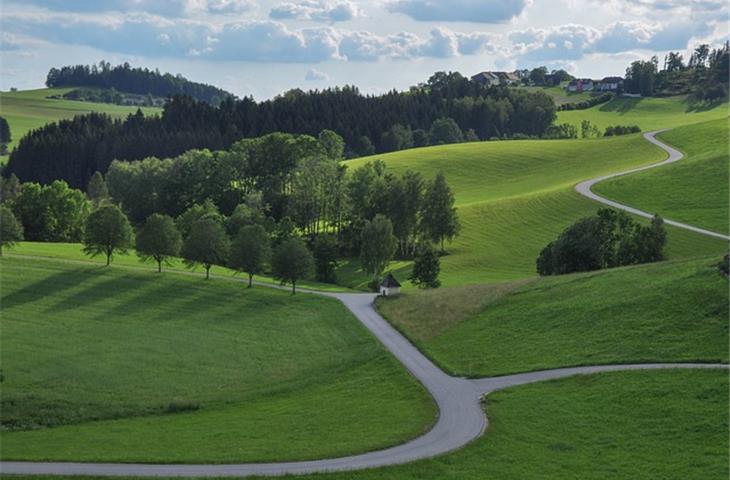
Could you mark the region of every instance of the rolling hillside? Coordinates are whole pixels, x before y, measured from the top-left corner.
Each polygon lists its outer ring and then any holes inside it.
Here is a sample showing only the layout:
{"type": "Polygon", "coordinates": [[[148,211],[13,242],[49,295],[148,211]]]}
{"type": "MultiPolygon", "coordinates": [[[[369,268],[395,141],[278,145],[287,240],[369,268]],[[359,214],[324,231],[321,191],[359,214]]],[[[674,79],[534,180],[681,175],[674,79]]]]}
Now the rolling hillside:
{"type": "MultiPolygon", "coordinates": [[[[29,131],[55,121],[91,112],[100,112],[115,116],[125,116],[130,113],[135,113],[138,107],[120,106],[111,104],[86,102],[46,98],[52,95],[62,95],[74,88],[41,89],[11,92],[0,92],[0,116],[5,117],[9,124],[13,140],[9,146],[9,150],[29,131]]],[[[156,108],[143,107],[142,111],[147,115],[160,113],[162,109],[156,108]]],[[[0,158],[3,164],[8,157],[0,157],[0,158]]]]}
{"type": "MultiPolygon", "coordinates": [[[[658,161],[664,158],[664,152],[648,143],[639,135],[588,140],[568,140],[481,142],[414,149],[347,162],[353,170],[367,161],[382,159],[391,171],[398,174],[410,169],[430,177],[441,169],[454,191],[462,225],[461,233],[449,248],[450,255],[442,258],[442,280],[445,285],[453,285],[517,279],[535,275],[535,260],[540,250],[566,227],[579,218],[593,214],[601,206],[577,194],[572,188],[578,181],[658,161]]],[[[706,254],[720,254],[725,248],[724,242],[674,228],[668,228],[669,238],[667,253],[671,259],[706,254]]],[[[405,278],[407,269],[401,268],[399,273],[405,278]]]]}
{"type": "Polygon", "coordinates": [[[729,221],[730,213],[728,205],[728,147],[729,137],[728,120],[726,118],[678,128],[659,134],[660,139],[682,150],[686,157],[679,162],[665,167],[613,179],[597,184],[594,191],[608,198],[648,211],[657,211],[670,218],[726,234],[730,232],[729,221]]]}
{"type": "Polygon", "coordinates": [[[3,274],[1,360],[4,379],[0,437],[3,460],[14,459],[145,462],[227,462],[319,458],[365,451],[400,443],[423,432],[434,420],[435,408],[427,393],[337,300],[261,288],[245,289],[243,283],[218,280],[205,281],[197,276],[143,272],[55,261],[3,257],[0,263],[3,274]]]}
{"type": "Polygon", "coordinates": [[[727,282],[716,269],[718,258],[665,262],[586,273],[518,281],[512,283],[456,287],[439,290],[411,292],[398,298],[378,300],[379,309],[385,316],[443,368],[453,374],[480,377],[577,365],[669,361],[728,362],[728,299],[727,282]]]}
{"type": "Polygon", "coordinates": [[[632,98],[624,97],[616,98],[607,103],[598,105],[584,110],[579,110],[558,112],[556,123],[570,123],[579,127],[582,120],[589,120],[603,131],[607,126],[618,125],[638,125],[643,131],[647,131],[680,126],[728,117],[728,104],[724,103],[708,106],[696,106],[689,103],[686,96],[677,96],[661,98],[632,98]]]}

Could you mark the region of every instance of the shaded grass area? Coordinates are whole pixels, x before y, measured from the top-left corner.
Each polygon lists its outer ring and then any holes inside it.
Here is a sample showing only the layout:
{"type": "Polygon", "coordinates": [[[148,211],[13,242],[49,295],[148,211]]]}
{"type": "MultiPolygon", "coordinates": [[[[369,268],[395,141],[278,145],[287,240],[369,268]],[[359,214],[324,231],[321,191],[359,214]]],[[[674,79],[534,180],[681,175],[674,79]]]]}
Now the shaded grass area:
{"type": "Polygon", "coordinates": [[[728,148],[729,136],[728,119],[723,119],[682,127],[660,134],[659,139],[685,152],[685,158],[672,165],[601,182],[593,190],[602,195],[650,212],[657,212],[666,217],[722,233],[730,233],[728,198],[728,148]]]}
{"type": "MultiPolygon", "coordinates": [[[[376,479],[421,480],[481,480],[568,479],[697,480],[725,480],[728,476],[728,377],[725,371],[664,370],[647,372],[620,372],[576,377],[517,387],[489,395],[486,409],[491,424],[484,436],[460,451],[436,458],[399,466],[362,471],[289,477],[311,480],[372,480],[376,479]]],[[[34,477],[57,480],[77,477],[34,477]]]]}
{"type": "MultiPolygon", "coordinates": [[[[18,255],[61,259],[100,265],[105,265],[105,258],[100,256],[92,258],[85,254],[81,244],[73,243],[33,242],[20,242],[7,252],[9,256],[18,255]]],[[[157,267],[153,262],[143,262],[131,249],[127,254],[114,254],[113,265],[155,271],[157,267]]],[[[296,283],[298,288],[309,288],[322,291],[343,292],[352,291],[339,285],[318,282],[313,280],[303,280],[296,283]]],[[[163,266],[163,270],[182,271],[199,274],[201,278],[205,276],[205,270],[201,267],[191,270],[184,265],[181,259],[172,258],[169,265],[163,266]]],[[[244,274],[240,274],[226,267],[214,266],[211,269],[211,276],[226,277],[235,277],[247,282],[249,278],[244,274]]],[[[264,275],[258,275],[254,277],[254,281],[280,286],[280,282],[275,281],[272,277],[264,275]]]]}
{"type": "Polygon", "coordinates": [[[456,287],[442,291],[411,292],[398,298],[380,299],[377,304],[381,313],[443,368],[455,374],[479,377],[578,365],[622,363],[697,361],[710,362],[728,362],[728,284],[715,267],[719,257],[701,260],[667,262],[608,270],[600,272],[541,278],[519,284],[456,287]],[[440,317],[432,316],[430,312],[438,312],[440,317]]]}
{"type": "MultiPolygon", "coordinates": [[[[46,124],[78,115],[93,112],[106,113],[115,117],[121,117],[136,112],[138,107],[134,106],[124,106],[102,103],[87,102],[46,98],[52,95],[63,95],[75,88],[45,88],[40,89],[11,92],[0,92],[0,116],[5,117],[11,129],[12,141],[9,145],[9,150],[13,149],[24,135],[31,130],[41,127],[46,124]]],[[[145,114],[149,115],[161,113],[163,109],[151,107],[140,107],[145,114]]],[[[6,156],[0,158],[3,162],[8,158],[6,156]]]]}
{"type": "Polygon", "coordinates": [[[685,95],[659,98],[638,98],[618,97],[606,103],[582,110],[566,111],[558,112],[556,123],[570,123],[580,127],[581,120],[589,120],[602,131],[608,126],[617,125],[637,125],[645,131],[674,127],[728,117],[728,103],[704,104],[692,104],[685,95]]]}
{"type": "Polygon", "coordinates": [[[0,357],[4,374],[0,437],[3,459],[150,462],[218,462],[292,460],[336,456],[380,448],[402,442],[425,431],[437,413],[430,397],[337,300],[304,294],[293,297],[285,292],[262,288],[247,290],[241,284],[169,274],[142,273],[94,266],[77,266],[49,260],[34,260],[5,257],[0,261],[2,280],[2,332],[0,357]],[[171,404],[196,411],[169,414],[171,404]]]}

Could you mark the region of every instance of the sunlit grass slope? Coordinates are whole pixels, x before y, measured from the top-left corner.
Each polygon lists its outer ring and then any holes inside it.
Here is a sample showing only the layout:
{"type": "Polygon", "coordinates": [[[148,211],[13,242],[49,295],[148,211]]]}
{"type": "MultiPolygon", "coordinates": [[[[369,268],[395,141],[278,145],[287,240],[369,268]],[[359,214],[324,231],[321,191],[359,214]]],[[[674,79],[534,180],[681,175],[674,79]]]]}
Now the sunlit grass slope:
{"type": "Polygon", "coordinates": [[[337,300],[304,294],[293,297],[286,292],[260,287],[248,290],[240,283],[168,273],[141,272],[56,261],[3,257],[0,263],[2,277],[1,306],[2,321],[1,356],[4,375],[1,418],[5,428],[0,432],[3,459],[147,462],[229,462],[286,460],[338,456],[398,444],[424,431],[434,419],[435,408],[426,392],[337,300]],[[174,407],[199,406],[197,411],[169,413],[174,407]]]}
{"type": "MultiPolygon", "coordinates": [[[[347,162],[351,169],[378,158],[385,161],[390,171],[399,174],[408,169],[421,172],[428,178],[442,170],[454,192],[462,227],[460,235],[448,248],[450,255],[442,258],[442,279],[445,285],[451,285],[522,278],[535,275],[535,260],[540,250],[575,220],[595,213],[602,206],[577,194],[572,187],[582,180],[662,160],[666,156],[662,150],[650,144],[638,135],[590,140],[566,140],[482,142],[414,149],[347,162]]],[[[719,253],[725,248],[724,242],[669,227],[669,239],[667,253],[670,258],[719,253]]],[[[406,274],[406,269],[401,268],[400,274],[406,274]]]]}
{"type": "Polygon", "coordinates": [[[689,102],[686,96],[675,96],[662,98],[634,98],[620,97],[588,109],[558,112],[558,117],[556,123],[570,123],[580,127],[581,120],[589,120],[603,131],[607,126],[616,125],[637,125],[645,131],[673,127],[728,117],[728,102],[711,105],[696,105],[689,102]]]}
{"type": "Polygon", "coordinates": [[[673,361],[728,362],[728,284],[716,267],[719,258],[666,262],[587,273],[519,281],[515,283],[458,287],[422,292],[410,292],[398,298],[379,300],[378,306],[382,313],[442,367],[458,375],[487,376],[576,365],[673,361]]]}
{"type": "MultiPolygon", "coordinates": [[[[125,116],[130,113],[135,113],[138,107],[121,106],[110,104],[46,98],[52,95],[62,95],[74,89],[72,88],[47,88],[41,89],[11,92],[0,92],[0,116],[5,117],[9,124],[13,141],[9,145],[10,151],[15,146],[22,136],[32,129],[38,128],[48,123],[86,113],[93,112],[107,113],[113,116],[125,116]]],[[[146,115],[160,113],[162,109],[156,108],[143,107],[142,110],[146,115]]]]}
{"type": "Polygon", "coordinates": [[[679,162],[668,166],[600,182],[593,190],[606,197],[623,202],[641,209],[659,213],[666,217],[726,234],[730,231],[728,224],[730,214],[728,205],[729,133],[728,119],[712,121],[681,127],[660,134],[659,138],[681,150],[686,156],[679,162]]]}

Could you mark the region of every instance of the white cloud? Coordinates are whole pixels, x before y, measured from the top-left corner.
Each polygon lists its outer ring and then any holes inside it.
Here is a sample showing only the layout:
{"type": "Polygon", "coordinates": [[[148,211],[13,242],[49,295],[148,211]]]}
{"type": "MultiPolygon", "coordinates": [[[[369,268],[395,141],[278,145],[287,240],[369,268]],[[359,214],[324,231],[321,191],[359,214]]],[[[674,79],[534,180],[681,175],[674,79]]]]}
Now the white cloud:
{"type": "Polygon", "coordinates": [[[121,12],[128,13],[133,12],[172,17],[194,16],[201,13],[226,14],[237,13],[251,9],[254,4],[253,0],[76,0],[72,1],[64,0],[25,0],[23,4],[45,8],[57,12],[93,13],[114,12],[121,12]]]}
{"type": "Polygon", "coordinates": [[[349,0],[339,0],[335,1],[325,0],[306,0],[297,2],[288,2],[278,5],[270,10],[269,15],[272,19],[282,20],[287,19],[322,21],[333,23],[347,21],[363,16],[363,12],[356,4],[349,0]]]}
{"type": "Polygon", "coordinates": [[[4,32],[0,34],[0,51],[13,51],[21,49],[21,45],[17,38],[14,35],[4,32]]]}
{"type": "Polygon", "coordinates": [[[531,0],[393,0],[387,4],[387,8],[392,12],[402,13],[418,21],[465,22],[492,23],[502,23],[518,16],[531,4],[531,0]]]}
{"type": "Polygon", "coordinates": [[[305,81],[327,81],[331,78],[325,73],[312,68],[307,71],[305,75],[305,81]]]}

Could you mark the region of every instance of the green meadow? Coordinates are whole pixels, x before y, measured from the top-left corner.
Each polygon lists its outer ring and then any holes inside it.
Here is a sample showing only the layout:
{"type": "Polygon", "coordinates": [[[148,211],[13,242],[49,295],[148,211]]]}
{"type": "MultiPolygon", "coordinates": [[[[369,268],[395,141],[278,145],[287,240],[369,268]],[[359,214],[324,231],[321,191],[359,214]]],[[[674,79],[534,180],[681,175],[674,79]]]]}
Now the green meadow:
{"type": "Polygon", "coordinates": [[[681,127],[662,133],[658,137],[663,141],[678,148],[685,154],[685,158],[676,163],[648,171],[616,178],[597,184],[593,191],[604,196],[647,211],[660,212],[666,217],[725,234],[730,233],[728,199],[729,195],[728,186],[728,145],[729,139],[728,119],[717,120],[681,127]]]}
{"type": "Polygon", "coordinates": [[[4,257],[0,262],[3,280],[1,357],[4,380],[2,387],[2,459],[146,462],[234,462],[308,459],[338,456],[399,444],[427,430],[437,415],[430,396],[337,300],[264,288],[245,289],[242,283],[172,274],[161,274],[56,261],[4,257]]]}
{"type": "MultiPolygon", "coordinates": [[[[0,92],[0,116],[7,118],[13,139],[9,146],[10,151],[26,133],[49,123],[79,115],[94,112],[106,113],[112,116],[121,117],[137,111],[137,107],[124,106],[102,103],[87,102],[47,98],[52,95],[62,95],[74,89],[72,88],[46,88],[42,89],[9,92],[0,92]]],[[[142,111],[147,115],[162,113],[160,108],[141,107],[142,111]]],[[[4,164],[6,157],[0,157],[4,164]]]]}
{"type": "MultiPolygon", "coordinates": [[[[488,395],[485,407],[490,423],[485,435],[460,451],[432,459],[399,466],[352,472],[308,475],[297,477],[306,480],[516,480],[543,478],[598,480],[607,478],[641,480],[725,480],[729,475],[728,448],[728,377],[726,371],[664,370],[605,373],[597,375],[581,376],[515,387],[488,395]]],[[[34,477],[49,480],[70,480],[76,477],[34,477]]]]}
{"type": "MultiPolygon", "coordinates": [[[[448,247],[449,255],[441,258],[441,278],[444,285],[457,285],[519,279],[535,275],[535,260],[540,250],[570,224],[582,217],[594,214],[602,206],[577,194],[572,187],[579,181],[638,166],[657,162],[665,158],[665,152],[645,141],[639,134],[620,137],[610,137],[593,140],[536,140],[483,142],[421,148],[364,158],[348,162],[349,167],[354,169],[365,162],[377,159],[385,161],[390,172],[400,174],[409,168],[430,177],[442,170],[454,192],[462,227],[460,234],[448,247]]],[[[669,227],[668,258],[682,258],[705,254],[720,254],[726,247],[724,241],[669,227]]],[[[407,278],[409,267],[399,264],[395,269],[397,275],[407,278]]]]}
{"type": "Polygon", "coordinates": [[[556,123],[570,123],[580,127],[580,123],[584,120],[588,120],[599,127],[602,132],[607,126],[618,125],[637,125],[644,131],[675,127],[728,117],[728,102],[709,105],[691,103],[685,95],[659,98],[641,98],[619,97],[603,104],[597,105],[588,109],[558,112],[556,123]]]}
{"type": "Polygon", "coordinates": [[[728,283],[715,267],[720,257],[706,259],[665,262],[586,273],[517,281],[513,283],[456,287],[437,290],[408,292],[399,297],[378,300],[378,308],[384,316],[444,369],[454,375],[480,377],[580,365],[655,362],[728,362],[728,283]]]}

